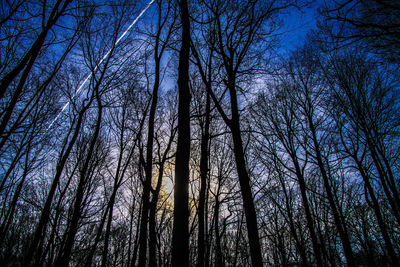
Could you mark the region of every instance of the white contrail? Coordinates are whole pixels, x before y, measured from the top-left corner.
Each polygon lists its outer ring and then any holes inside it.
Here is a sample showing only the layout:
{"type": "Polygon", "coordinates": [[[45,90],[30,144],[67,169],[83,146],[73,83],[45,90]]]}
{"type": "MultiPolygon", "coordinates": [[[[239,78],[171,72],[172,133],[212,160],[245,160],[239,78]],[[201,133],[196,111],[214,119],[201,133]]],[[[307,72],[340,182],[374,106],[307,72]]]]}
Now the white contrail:
{"type": "MultiPolygon", "coordinates": [[[[49,130],[52,126],[58,119],[60,116],[68,106],[70,103],[70,101],[74,99],[89,79],[92,75],[107,57],[111,52],[112,48],[102,57],[102,58],[99,63],[95,66],[94,70],[89,74],[78,88],[72,97],[63,107],[59,113],[51,123],[48,127],[47,130],[49,130]]],[[[135,19],[123,33],[116,41],[114,46],[118,45],[119,43],[129,31],[137,22],[151,5],[153,4],[155,0],[151,0],[147,5],[135,19]]]]}

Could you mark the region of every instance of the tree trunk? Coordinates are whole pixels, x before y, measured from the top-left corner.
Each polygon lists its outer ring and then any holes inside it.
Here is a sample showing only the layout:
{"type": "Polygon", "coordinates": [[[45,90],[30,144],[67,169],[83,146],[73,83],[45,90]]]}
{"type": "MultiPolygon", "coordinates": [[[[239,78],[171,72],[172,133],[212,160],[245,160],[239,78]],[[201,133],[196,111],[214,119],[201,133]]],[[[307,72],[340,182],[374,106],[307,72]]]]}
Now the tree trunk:
{"type": "Polygon", "coordinates": [[[108,249],[109,243],[110,234],[111,230],[111,226],[113,214],[113,210],[115,202],[115,196],[116,192],[115,190],[115,195],[113,191],[113,193],[110,199],[109,207],[108,218],[106,226],[106,229],[104,237],[104,246],[103,248],[101,265],[103,267],[107,266],[108,249]]]}
{"type": "MultiPolygon", "coordinates": [[[[139,235],[137,234],[136,234],[134,243],[134,247],[132,255],[131,263],[130,267],[135,267],[137,257],[138,247],[139,247],[138,240],[139,235]]],[[[142,215],[141,209],[142,211],[142,203],[140,203],[139,210],[138,223],[137,221],[136,233],[139,233],[139,227],[141,219],[141,213],[142,215]]]]}
{"type": "MultiPolygon", "coordinates": [[[[134,214],[136,202],[136,199],[135,196],[132,202],[132,206],[130,208],[130,214],[129,231],[129,235],[127,253],[127,262],[126,266],[128,267],[132,266],[130,265],[131,257],[132,237],[133,231],[134,214]]],[[[89,265],[88,267],[90,267],[89,265]]]]}
{"type": "Polygon", "coordinates": [[[207,95],[206,100],[205,123],[203,133],[201,139],[201,144],[200,167],[200,190],[199,194],[198,215],[198,222],[199,226],[197,243],[198,247],[198,252],[197,267],[204,267],[205,245],[205,208],[207,183],[208,171],[208,153],[209,137],[210,115],[210,97],[207,91],[206,93],[207,95]]]}
{"type": "Polygon", "coordinates": [[[160,189],[161,189],[163,173],[164,169],[164,163],[163,161],[160,165],[158,179],[156,187],[153,193],[152,199],[150,204],[149,225],[149,266],[152,267],[156,267],[157,265],[157,254],[156,256],[157,241],[156,224],[157,206],[160,189]]]}
{"type": "Polygon", "coordinates": [[[155,78],[152,97],[152,101],[150,109],[148,124],[148,132],[146,150],[145,177],[142,200],[143,206],[142,212],[139,242],[139,266],[146,266],[147,250],[147,227],[149,215],[150,203],[150,194],[152,183],[153,157],[154,126],[155,115],[158,99],[158,93],[160,78],[160,58],[158,54],[158,39],[157,37],[154,54],[155,62],[155,78]]]}
{"type": "Polygon", "coordinates": [[[220,203],[218,199],[219,195],[219,193],[217,193],[216,197],[216,201],[214,209],[214,225],[216,250],[215,266],[218,267],[222,267],[223,265],[222,255],[221,242],[221,235],[219,229],[219,215],[220,203]]]}
{"type": "Polygon", "coordinates": [[[190,26],[188,5],[186,0],[181,0],[179,3],[181,15],[182,33],[182,42],[179,54],[178,79],[179,100],[178,109],[178,135],[176,155],[175,166],[174,208],[173,234],[172,239],[172,266],[189,266],[189,234],[188,230],[189,220],[188,194],[189,172],[190,142],[190,102],[191,98],[189,86],[189,69],[190,35],[190,26]]]}
{"type": "Polygon", "coordinates": [[[163,177],[164,171],[164,167],[168,157],[168,154],[171,148],[174,138],[175,134],[175,130],[171,128],[171,135],[167,146],[162,157],[159,167],[158,178],[155,190],[154,189],[152,199],[150,203],[149,226],[149,267],[157,267],[157,258],[156,254],[157,244],[157,234],[156,230],[157,212],[157,205],[162,184],[163,177]]]}
{"type": "Polygon", "coordinates": [[[242,142],[239,120],[239,116],[237,98],[234,78],[229,78],[228,87],[230,94],[232,118],[230,121],[229,127],[231,131],[234,147],[235,160],[236,164],[240,187],[243,200],[243,204],[246,217],[247,229],[248,234],[252,266],[263,266],[263,262],[257,224],[257,219],[250,183],[250,178],[247,171],[245,160],[244,150],[242,142]]]}
{"type": "MultiPolygon", "coordinates": [[[[332,211],[334,219],[343,247],[344,252],[347,262],[347,266],[353,267],[356,266],[353,253],[346,226],[344,221],[341,219],[342,217],[334,197],[327,172],[324,166],[319,144],[317,139],[317,135],[315,127],[313,122],[312,115],[307,112],[307,117],[312,137],[312,139],[316,155],[318,167],[319,167],[323,181],[324,186],[327,194],[328,201],[332,211]]],[[[311,106],[311,103],[308,104],[311,106]]]]}
{"type": "Polygon", "coordinates": [[[311,239],[313,247],[314,255],[316,259],[318,267],[319,266],[325,266],[322,259],[322,251],[321,253],[322,242],[318,242],[318,239],[316,234],[313,220],[310,207],[308,201],[308,199],[306,191],[306,184],[302,173],[299,165],[295,156],[291,155],[295,168],[296,176],[297,176],[300,189],[302,201],[304,208],[305,213],[307,222],[307,226],[310,232],[311,239]]]}

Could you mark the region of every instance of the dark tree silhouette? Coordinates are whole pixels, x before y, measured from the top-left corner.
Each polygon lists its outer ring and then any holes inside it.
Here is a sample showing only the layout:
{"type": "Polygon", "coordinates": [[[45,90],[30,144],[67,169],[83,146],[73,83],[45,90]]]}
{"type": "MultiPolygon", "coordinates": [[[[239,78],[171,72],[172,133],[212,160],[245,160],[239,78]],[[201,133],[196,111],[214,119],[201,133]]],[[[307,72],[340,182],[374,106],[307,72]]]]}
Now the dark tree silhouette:
{"type": "Polygon", "coordinates": [[[182,27],[181,40],[181,47],[179,53],[178,80],[179,101],[178,106],[178,135],[175,165],[174,207],[174,215],[172,241],[172,260],[171,262],[173,266],[189,266],[189,208],[188,203],[189,199],[189,167],[190,145],[190,102],[191,98],[189,86],[189,68],[190,46],[190,22],[188,4],[186,0],[180,0],[179,5],[180,15],[182,27]]]}

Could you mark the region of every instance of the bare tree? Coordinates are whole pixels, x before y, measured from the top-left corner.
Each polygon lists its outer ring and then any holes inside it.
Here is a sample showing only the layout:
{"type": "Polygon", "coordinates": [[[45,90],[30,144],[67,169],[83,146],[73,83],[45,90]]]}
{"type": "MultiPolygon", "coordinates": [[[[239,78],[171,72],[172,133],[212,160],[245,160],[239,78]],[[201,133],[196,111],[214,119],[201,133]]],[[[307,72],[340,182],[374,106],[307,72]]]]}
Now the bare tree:
{"type": "Polygon", "coordinates": [[[382,207],[379,203],[378,196],[379,187],[383,189],[384,194],[391,208],[391,213],[399,224],[399,191],[393,170],[397,152],[394,148],[391,140],[398,138],[395,130],[398,126],[398,121],[392,117],[397,111],[394,104],[395,100],[391,93],[393,89],[390,76],[381,72],[371,62],[362,59],[357,55],[350,55],[346,54],[346,58],[342,57],[335,57],[331,74],[327,76],[331,86],[335,113],[333,113],[337,126],[343,152],[353,160],[364,182],[367,192],[366,196],[374,210],[392,263],[396,265],[398,261],[382,211],[382,207]],[[373,176],[379,180],[378,188],[374,185],[373,176]]]}
{"type": "Polygon", "coordinates": [[[246,3],[240,3],[232,2],[224,4],[218,1],[212,1],[205,5],[211,10],[213,23],[210,34],[215,35],[215,51],[218,56],[221,67],[224,71],[223,83],[226,88],[224,92],[229,91],[230,109],[228,113],[224,110],[214,92],[209,91],[216,106],[220,114],[232,133],[237,171],[242,193],[244,209],[245,210],[249,242],[253,266],[262,266],[261,247],[258,232],[257,220],[250,183],[250,178],[247,170],[240,126],[239,101],[238,97],[240,79],[242,73],[250,74],[257,63],[257,57],[251,57],[253,61],[249,60],[248,56],[258,54],[253,47],[257,42],[261,40],[261,36],[267,36],[276,26],[273,21],[273,17],[282,10],[291,7],[293,2],[281,3],[278,1],[269,1],[265,3],[261,1],[257,1],[246,3]],[[230,114],[231,118],[226,115],[230,114]]]}
{"type": "Polygon", "coordinates": [[[323,258],[325,253],[325,249],[322,241],[318,238],[316,225],[312,213],[312,208],[310,205],[310,198],[308,195],[308,186],[306,181],[307,169],[309,164],[309,160],[300,142],[301,122],[297,121],[295,113],[296,107],[290,98],[286,98],[288,87],[284,85],[278,87],[274,97],[269,98],[265,95],[261,95],[258,101],[260,101],[258,106],[260,110],[256,111],[259,131],[264,137],[264,139],[272,149],[273,157],[289,171],[296,176],[300,191],[302,204],[304,209],[307,225],[311,239],[315,258],[318,266],[323,266],[324,262],[323,258]],[[264,121],[260,122],[260,118],[264,118],[264,121]],[[267,105],[269,101],[273,105],[267,105]],[[284,151],[283,156],[281,151],[284,151]]]}
{"type": "MultiPolygon", "coordinates": [[[[147,131],[146,158],[144,162],[145,174],[143,186],[142,205],[142,211],[139,242],[139,266],[143,266],[146,265],[147,253],[147,238],[150,204],[150,194],[152,187],[153,157],[153,151],[155,120],[158,98],[158,93],[161,81],[161,60],[166,49],[169,44],[169,40],[174,28],[175,16],[174,7],[172,1],[163,2],[165,1],[157,1],[157,8],[157,31],[154,38],[154,81],[152,93],[152,100],[148,120],[147,131]],[[165,9],[165,13],[163,13],[163,9],[165,9]],[[172,17],[171,22],[169,17],[172,17]],[[164,31],[166,27],[166,34],[164,31]]],[[[149,257],[150,261],[154,260],[154,254],[153,257],[149,257]]],[[[154,266],[154,261],[152,265],[154,266]]]]}

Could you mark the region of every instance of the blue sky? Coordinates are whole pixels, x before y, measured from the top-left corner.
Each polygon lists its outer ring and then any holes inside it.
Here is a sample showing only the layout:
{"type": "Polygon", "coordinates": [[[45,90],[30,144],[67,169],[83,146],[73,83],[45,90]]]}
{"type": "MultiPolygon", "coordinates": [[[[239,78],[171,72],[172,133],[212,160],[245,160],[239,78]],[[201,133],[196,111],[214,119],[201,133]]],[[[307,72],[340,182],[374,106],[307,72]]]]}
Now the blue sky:
{"type": "Polygon", "coordinates": [[[313,1],[308,8],[302,8],[302,11],[297,10],[293,10],[288,14],[282,15],[283,26],[279,33],[282,33],[281,41],[280,46],[284,53],[285,51],[291,50],[303,44],[307,34],[309,32],[317,27],[316,24],[318,9],[322,4],[324,0],[313,1]]]}

